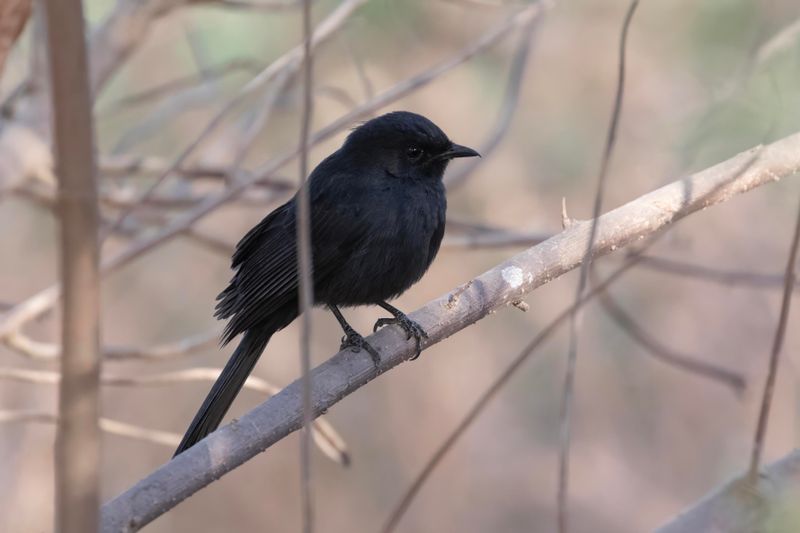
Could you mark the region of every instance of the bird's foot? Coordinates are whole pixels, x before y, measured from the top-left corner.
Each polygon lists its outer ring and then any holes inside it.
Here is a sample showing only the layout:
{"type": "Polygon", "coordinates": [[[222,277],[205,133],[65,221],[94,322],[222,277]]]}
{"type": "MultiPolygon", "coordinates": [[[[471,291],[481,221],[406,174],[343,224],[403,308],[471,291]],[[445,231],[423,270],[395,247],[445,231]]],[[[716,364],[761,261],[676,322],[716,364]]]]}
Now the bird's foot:
{"type": "Polygon", "coordinates": [[[415,355],[409,359],[414,360],[420,356],[421,352],[421,342],[423,338],[427,339],[428,335],[420,325],[398,310],[393,318],[382,318],[376,321],[373,332],[386,325],[397,324],[407,333],[406,339],[410,339],[413,335],[416,345],[416,350],[415,355]]]}
{"type": "Polygon", "coordinates": [[[377,350],[370,345],[363,337],[353,329],[345,330],[345,335],[342,339],[340,347],[340,351],[349,348],[354,352],[359,352],[363,349],[368,352],[374,363],[377,366],[380,362],[380,356],[377,350]]]}

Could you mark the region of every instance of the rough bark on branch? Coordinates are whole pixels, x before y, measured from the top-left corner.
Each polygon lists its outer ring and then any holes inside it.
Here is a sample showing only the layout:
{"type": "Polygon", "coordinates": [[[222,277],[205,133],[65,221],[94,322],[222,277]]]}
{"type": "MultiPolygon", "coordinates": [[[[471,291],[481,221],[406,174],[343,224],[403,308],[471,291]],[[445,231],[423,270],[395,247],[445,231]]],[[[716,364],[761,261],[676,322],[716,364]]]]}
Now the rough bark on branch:
{"type": "Polygon", "coordinates": [[[735,479],[707,496],[656,531],[656,533],[751,533],[755,532],[774,533],[786,533],[800,529],[800,518],[797,507],[797,498],[800,493],[800,450],[796,450],[785,457],[762,469],[757,484],[750,483],[746,476],[735,479]]]}
{"type": "MultiPolygon", "coordinates": [[[[135,531],[167,511],[197,491],[266,449],[300,427],[302,420],[301,385],[299,379],[241,418],[222,428],[140,481],[102,508],[102,529],[109,532],[135,531]]],[[[794,134],[765,147],[756,147],[708,169],[676,181],[601,216],[598,221],[593,255],[603,255],[643,238],[688,215],[764,184],[793,174],[800,169],[800,134],[794,134]]],[[[531,291],[578,266],[586,251],[591,222],[575,222],[563,232],[519,254],[428,304],[410,315],[429,332],[426,347],[441,341],[499,308],[522,299],[531,291]]],[[[368,341],[382,353],[382,364],[376,369],[368,355],[348,351],[340,352],[312,371],[314,413],[318,416],[346,396],[414,354],[414,345],[396,328],[390,326],[371,336],[368,341]]]]}

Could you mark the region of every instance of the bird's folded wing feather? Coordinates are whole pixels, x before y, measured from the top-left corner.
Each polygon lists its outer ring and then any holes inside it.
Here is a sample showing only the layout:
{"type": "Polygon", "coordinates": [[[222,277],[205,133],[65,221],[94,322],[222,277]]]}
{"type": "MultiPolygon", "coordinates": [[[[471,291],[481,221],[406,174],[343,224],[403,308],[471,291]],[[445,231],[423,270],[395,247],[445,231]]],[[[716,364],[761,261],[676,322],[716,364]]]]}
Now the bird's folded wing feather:
{"type": "MultiPolygon", "coordinates": [[[[297,300],[298,282],[296,239],[296,212],[294,202],[288,202],[274,211],[246,234],[237,246],[231,265],[236,271],[229,285],[218,297],[215,316],[221,319],[230,319],[223,335],[223,342],[227,343],[235,336],[251,328],[264,324],[275,310],[297,300]]],[[[366,237],[367,224],[359,224],[358,215],[348,208],[348,202],[315,201],[312,209],[313,261],[315,285],[325,279],[366,237]]]]}

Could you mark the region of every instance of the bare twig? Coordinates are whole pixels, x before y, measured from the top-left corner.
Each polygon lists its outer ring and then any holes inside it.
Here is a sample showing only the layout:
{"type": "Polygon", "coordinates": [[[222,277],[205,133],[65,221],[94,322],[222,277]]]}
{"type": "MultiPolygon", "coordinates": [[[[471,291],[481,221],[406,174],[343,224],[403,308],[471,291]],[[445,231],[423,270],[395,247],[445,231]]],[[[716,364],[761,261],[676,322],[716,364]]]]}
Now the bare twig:
{"type": "MultiPolygon", "coordinates": [[[[262,98],[256,109],[249,118],[238,137],[234,151],[234,158],[231,167],[238,172],[254,144],[258,135],[264,128],[267,123],[277,101],[294,73],[295,68],[288,68],[277,74],[271,85],[264,90],[262,98]]],[[[295,184],[291,185],[291,190],[294,190],[295,184]]],[[[268,182],[273,182],[272,178],[268,182]]]]}
{"type": "MultiPolygon", "coordinates": [[[[153,157],[139,157],[122,155],[102,156],[99,162],[99,170],[103,176],[112,178],[125,177],[132,175],[139,175],[149,177],[158,177],[169,167],[169,163],[159,158],[153,157]]],[[[186,178],[208,178],[220,180],[231,180],[237,177],[228,167],[220,166],[201,165],[199,166],[183,167],[175,169],[174,174],[186,178]]]]}
{"type": "Polygon", "coordinates": [[[308,180],[307,182],[309,138],[313,108],[311,39],[311,7],[310,0],[303,0],[302,24],[303,38],[303,85],[303,100],[299,146],[299,189],[297,195],[297,247],[299,282],[299,307],[301,312],[300,345],[302,394],[303,425],[300,441],[300,474],[302,526],[303,533],[312,533],[314,529],[313,496],[311,474],[311,428],[313,419],[311,389],[312,391],[310,340],[312,331],[311,310],[314,302],[312,265],[311,260],[311,211],[308,180]]]}
{"type": "Polygon", "coordinates": [[[244,58],[237,58],[220,65],[204,69],[198,72],[183,76],[163,82],[139,92],[127,95],[105,106],[98,114],[99,119],[114,115],[131,107],[141,105],[151,101],[160,99],[173,93],[197,87],[198,83],[206,83],[217,80],[232,73],[241,71],[251,73],[255,73],[261,70],[255,61],[244,58]]]}
{"type": "Polygon", "coordinates": [[[534,18],[522,27],[519,43],[510,65],[505,95],[496,122],[488,136],[478,149],[482,156],[469,161],[465,164],[459,166],[457,172],[446,175],[445,180],[449,190],[463,185],[469,177],[499,146],[509,130],[516,112],[523,79],[528,66],[531,47],[537,26],[541,18],[534,18]]]}
{"type": "MultiPolygon", "coordinates": [[[[208,437],[154,472],[105,505],[102,511],[103,526],[109,531],[131,531],[142,527],[202,488],[302,426],[302,385],[296,381],[263,404],[208,437]]],[[[692,213],[728,200],[736,195],[795,172],[800,168],[800,133],[764,147],[748,151],[706,170],[667,185],[603,215],[598,223],[593,256],[600,256],[648,236],[692,213]]],[[[435,344],[513,301],[518,301],[535,288],[575,268],[583,260],[592,222],[575,222],[566,230],[541,244],[519,254],[411,314],[411,318],[422,325],[430,336],[423,346],[435,344]]],[[[320,414],[368,382],[415,354],[415,344],[393,328],[385,328],[366,339],[383,354],[381,365],[377,369],[369,357],[347,350],[337,354],[312,371],[314,414],[320,414]]]]}
{"type": "MultiPolygon", "coordinates": [[[[714,267],[708,267],[662,257],[652,256],[646,256],[641,259],[640,267],[663,273],[727,285],[738,285],[759,288],[783,288],[786,277],[782,274],[771,274],[742,271],[724,270],[714,267]]],[[[794,290],[800,290],[800,283],[795,281],[794,290]]]]}
{"type": "Polygon", "coordinates": [[[553,235],[542,232],[522,232],[499,230],[487,230],[468,233],[461,235],[446,235],[442,245],[445,248],[453,248],[480,249],[519,246],[527,247],[540,243],[553,235]]]}
{"type": "MultiPolygon", "coordinates": [[[[144,348],[138,347],[115,346],[103,347],[102,352],[104,358],[110,360],[131,360],[158,361],[185,356],[216,345],[219,336],[217,328],[197,334],[175,341],[144,348]]],[[[54,360],[60,358],[61,350],[58,344],[36,341],[19,332],[13,332],[4,339],[7,346],[21,354],[32,359],[43,360],[54,360]]]]}
{"type": "MultiPolygon", "coordinates": [[[[100,379],[101,385],[122,387],[161,386],[200,381],[213,383],[219,376],[221,368],[196,367],[177,371],[145,375],[102,375],[100,379]]],[[[336,463],[346,466],[350,463],[350,455],[345,441],[325,418],[319,417],[313,423],[313,439],[320,451],[336,463]]],[[[60,382],[60,376],[57,372],[12,368],[0,368],[0,379],[25,383],[55,385],[60,382]]],[[[259,377],[250,375],[245,382],[243,388],[261,393],[269,397],[277,393],[281,388],[259,377]]],[[[176,441],[170,445],[175,446],[180,440],[180,436],[176,436],[176,441]]]]}
{"type": "MultiPolygon", "coordinates": [[[[107,433],[136,439],[173,448],[180,442],[181,436],[175,433],[146,428],[106,418],[98,418],[99,429],[107,433]]],[[[35,422],[51,424],[56,424],[60,421],[57,416],[46,412],[26,410],[12,411],[0,410],[0,423],[23,422],[35,422]]]]}
{"type": "Polygon", "coordinates": [[[100,435],[98,426],[99,410],[99,281],[98,216],[89,76],[84,36],[83,12],[80,0],[66,1],[51,0],[46,3],[49,61],[53,100],[56,165],[59,182],[59,208],[61,219],[61,276],[64,289],[61,368],[62,378],[59,394],[59,419],[55,451],[56,485],[56,530],[62,533],[90,533],[97,530],[97,512],[99,504],[99,467],[100,435]]]}
{"type": "Polygon", "coordinates": [[[368,101],[374,97],[375,93],[374,86],[367,73],[363,60],[354,48],[350,40],[349,40],[345,34],[344,42],[347,54],[353,64],[361,86],[362,87],[364,99],[368,101]]]}
{"type": "MultiPolygon", "coordinates": [[[[598,179],[594,202],[592,222],[589,238],[581,265],[575,299],[576,304],[582,298],[588,282],[588,275],[592,258],[591,254],[597,230],[597,221],[602,209],[602,204],[609,165],[615,144],[618,125],[620,119],[624,92],[625,70],[625,54],[629,27],[639,1],[633,0],[629,5],[622,28],[619,49],[618,74],[614,104],[598,179]]],[[[561,423],[560,438],[557,505],[558,529],[559,533],[568,533],[568,490],[572,411],[580,326],[579,308],[570,314],[569,345],[560,419],[561,423]]]]}
{"type": "Polygon", "coordinates": [[[599,296],[600,303],[610,316],[624,332],[649,353],[656,358],[671,366],[713,380],[730,387],[737,396],[741,396],[746,386],[746,381],[742,374],[701,360],[695,357],[686,355],[673,350],[653,337],[646,331],[626,312],[609,292],[603,291],[599,296]]]}
{"type": "Polygon", "coordinates": [[[774,389],[778,366],[779,357],[785,336],[789,315],[794,284],[796,275],[795,268],[800,240],[800,206],[798,206],[796,226],[791,241],[789,255],[786,266],[784,288],[779,319],[774,338],[769,361],[768,372],[764,388],[753,446],[748,476],[751,483],[755,483],[757,478],[774,389]]]}

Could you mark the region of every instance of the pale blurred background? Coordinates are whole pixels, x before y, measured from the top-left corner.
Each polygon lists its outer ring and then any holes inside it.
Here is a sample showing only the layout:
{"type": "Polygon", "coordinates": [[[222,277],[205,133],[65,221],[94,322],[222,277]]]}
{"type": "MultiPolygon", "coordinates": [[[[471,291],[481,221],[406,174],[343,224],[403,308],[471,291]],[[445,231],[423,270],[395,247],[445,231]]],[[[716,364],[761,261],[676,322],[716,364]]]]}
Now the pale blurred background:
{"type": "MultiPolygon", "coordinates": [[[[587,308],[581,339],[572,453],[571,508],[573,532],[630,533],[651,530],[746,466],[780,301],[780,289],[724,285],[637,268],[611,291],[649,333],[672,349],[744,374],[748,389],[739,397],[722,384],[666,366],[629,338],[596,303],[587,308]]],[[[800,130],[800,40],[796,35],[762,62],[758,47],[800,18],[800,5],[792,0],[650,1],[643,1],[631,27],[624,110],[606,198],[607,210],[745,149],[800,130]]],[[[627,0],[557,2],[537,26],[514,117],[503,142],[465,183],[449,193],[449,218],[519,231],[558,233],[562,196],[572,217],[588,218],[613,98],[620,30],[627,0]]],[[[316,451],[313,460],[318,529],[327,533],[377,531],[414,476],[483,390],[531,338],[572,300],[578,276],[572,273],[529,295],[530,311],[503,310],[434,347],[342,401],[326,416],[348,443],[353,465],[344,469],[316,451]]],[[[300,12],[202,5],[175,10],[155,23],[137,51],[98,97],[96,128],[100,154],[175,158],[235,92],[260,69],[300,42],[300,12]],[[124,97],[236,59],[247,67],[134,104],[120,105],[124,97]]],[[[564,328],[525,365],[435,472],[399,526],[403,532],[550,532],[554,530],[560,399],[567,346],[564,328]]],[[[522,2],[451,0],[370,0],[315,57],[315,128],[323,127],[366,98],[370,85],[377,93],[456,53],[519,8],[522,2]]],[[[150,346],[218,328],[212,316],[214,298],[230,278],[228,258],[180,237],[107,278],[104,287],[103,334],[106,345],[150,346]]],[[[651,252],[655,255],[726,270],[779,274],[784,269],[800,188],[797,177],[752,192],[681,222],[651,252]]],[[[297,531],[300,527],[298,439],[293,435],[156,520],[146,531],[297,531]]],[[[496,122],[519,34],[515,31],[497,45],[380,112],[403,108],[429,116],[457,142],[478,147],[496,122]]],[[[0,435],[0,532],[39,532],[53,528],[53,425],[9,422],[0,435]]],[[[57,228],[51,213],[18,194],[0,198],[0,302],[16,304],[57,279],[57,228]]],[[[182,433],[211,384],[200,382],[157,387],[103,388],[103,416],[147,428],[182,433]]],[[[787,334],[767,441],[766,460],[782,457],[798,444],[800,312],[796,309],[787,334]]],[[[408,312],[516,253],[520,248],[465,249],[445,246],[425,278],[395,303],[408,312]]],[[[169,459],[171,447],[104,433],[103,496],[108,500],[169,459]]],[[[252,169],[297,144],[300,120],[300,90],[296,79],[283,92],[243,166],[252,169]]],[[[295,324],[273,338],[254,374],[282,386],[299,375],[298,330],[295,324]]],[[[200,229],[232,244],[276,204],[236,202],[201,221],[200,229]]],[[[247,101],[189,161],[199,164],[230,165],[237,133],[264,98],[259,94],[247,101]]],[[[231,350],[209,347],[198,353],[159,362],[107,362],[104,371],[117,375],[147,375],[196,366],[221,367],[231,350]]],[[[50,384],[0,383],[0,409],[55,412],[56,388],[50,384]]],[[[329,312],[314,313],[313,355],[317,364],[336,351],[342,333],[329,312]]],[[[30,24],[1,78],[0,95],[7,95],[27,73],[31,47],[30,24]]],[[[0,346],[0,366],[56,371],[58,365],[30,360],[0,346]]],[[[57,318],[50,314],[25,329],[37,340],[57,341],[57,318]]],[[[346,311],[356,328],[366,332],[382,313],[377,307],[346,311]]],[[[92,0],[84,4],[93,25],[104,19],[115,2],[92,0]]],[[[153,179],[132,174],[102,182],[138,191],[153,179]]],[[[236,417],[264,399],[257,392],[243,391],[231,411],[236,417]]],[[[313,165],[341,144],[345,132],[311,150],[313,165]]],[[[315,20],[322,20],[338,3],[327,0],[314,3],[315,20]]],[[[599,261],[600,273],[619,263],[624,251],[599,261]]],[[[298,164],[291,162],[278,175],[296,181],[298,164]]],[[[219,184],[207,179],[191,191],[217,192],[219,184]]],[[[163,190],[177,194],[188,183],[173,179],[163,190]]],[[[123,249],[124,239],[111,239],[105,253],[123,249]]]]}

